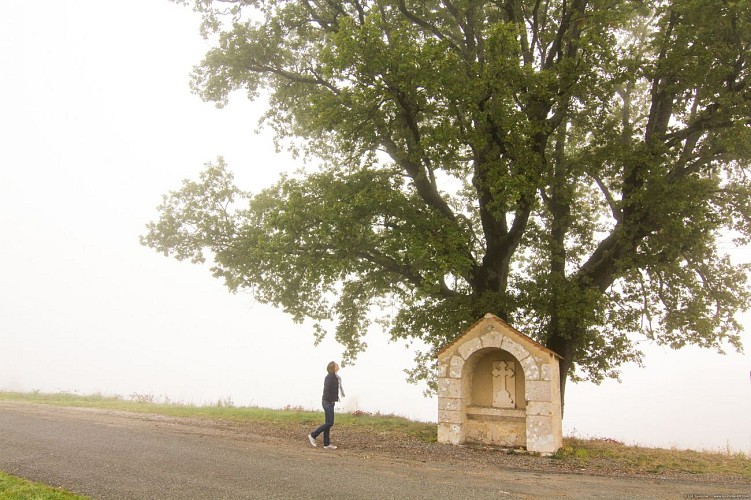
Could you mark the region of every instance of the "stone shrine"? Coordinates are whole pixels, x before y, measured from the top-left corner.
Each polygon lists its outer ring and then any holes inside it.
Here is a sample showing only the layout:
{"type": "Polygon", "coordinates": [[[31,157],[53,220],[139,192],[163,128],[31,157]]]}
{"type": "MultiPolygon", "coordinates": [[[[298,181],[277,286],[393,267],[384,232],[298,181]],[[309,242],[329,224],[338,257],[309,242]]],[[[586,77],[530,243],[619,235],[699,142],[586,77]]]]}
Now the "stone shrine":
{"type": "Polygon", "coordinates": [[[525,447],[528,451],[549,454],[555,453],[562,445],[562,414],[560,392],[559,356],[515,329],[495,315],[487,314],[450,344],[438,351],[438,442],[454,444],[476,443],[510,447],[525,447]]]}

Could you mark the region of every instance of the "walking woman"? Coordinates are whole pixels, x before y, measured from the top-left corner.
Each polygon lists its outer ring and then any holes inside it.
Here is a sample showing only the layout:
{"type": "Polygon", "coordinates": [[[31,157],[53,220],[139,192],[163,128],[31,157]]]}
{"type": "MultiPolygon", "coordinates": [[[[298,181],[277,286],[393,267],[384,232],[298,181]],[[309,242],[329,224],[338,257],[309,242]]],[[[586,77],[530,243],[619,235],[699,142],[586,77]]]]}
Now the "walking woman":
{"type": "Polygon", "coordinates": [[[339,396],[345,397],[340,377],[336,374],[339,370],[339,366],[336,362],[332,361],[327,365],[327,374],[324,380],[324,386],[322,400],[322,404],[325,415],[325,422],[308,436],[309,441],[313,447],[317,447],[316,440],[319,434],[323,433],[323,443],[325,449],[336,449],[337,447],[330,442],[330,430],[334,424],[334,407],[336,402],[339,401],[339,396]]]}

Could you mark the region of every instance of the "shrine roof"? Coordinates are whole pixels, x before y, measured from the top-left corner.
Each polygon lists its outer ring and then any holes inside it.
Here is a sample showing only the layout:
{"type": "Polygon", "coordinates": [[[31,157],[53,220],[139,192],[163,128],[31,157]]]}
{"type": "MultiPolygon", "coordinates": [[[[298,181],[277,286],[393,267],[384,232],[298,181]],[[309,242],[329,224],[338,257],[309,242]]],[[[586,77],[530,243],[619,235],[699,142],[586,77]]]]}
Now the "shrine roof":
{"type": "Polygon", "coordinates": [[[492,314],[492,313],[488,313],[467,328],[460,334],[456,336],[453,340],[446,344],[437,351],[436,356],[440,355],[454,345],[461,341],[462,338],[482,323],[490,321],[500,324],[503,329],[509,330],[516,335],[520,336],[528,342],[543,351],[553,355],[561,360],[563,358],[558,354],[521,332],[499,317],[492,314]]]}

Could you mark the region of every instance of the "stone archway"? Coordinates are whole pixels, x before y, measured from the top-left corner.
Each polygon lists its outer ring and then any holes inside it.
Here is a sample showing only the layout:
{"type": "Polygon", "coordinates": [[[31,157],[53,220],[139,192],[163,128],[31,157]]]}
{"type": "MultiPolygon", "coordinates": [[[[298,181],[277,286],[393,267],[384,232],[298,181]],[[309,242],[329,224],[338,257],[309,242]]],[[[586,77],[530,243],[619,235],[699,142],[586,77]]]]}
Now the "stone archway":
{"type": "Polygon", "coordinates": [[[439,396],[438,441],[456,444],[472,442],[506,446],[526,446],[527,450],[553,454],[562,444],[561,414],[559,386],[558,356],[496,317],[489,314],[439,352],[438,398],[439,396]],[[514,395],[510,394],[509,381],[514,378],[514,395]],[[478,396],[489,390],[490,396],[478,396]],[[506,395],[500,392],[502,387],[506,395]]]}

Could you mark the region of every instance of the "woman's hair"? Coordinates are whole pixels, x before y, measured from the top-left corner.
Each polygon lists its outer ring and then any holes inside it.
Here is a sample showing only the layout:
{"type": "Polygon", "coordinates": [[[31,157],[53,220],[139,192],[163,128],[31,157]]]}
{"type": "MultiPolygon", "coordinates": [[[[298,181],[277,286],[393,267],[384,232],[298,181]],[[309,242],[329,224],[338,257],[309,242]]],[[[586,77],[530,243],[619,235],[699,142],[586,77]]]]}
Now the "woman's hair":
{"type": "Polygon", "coordinates": [[[327,372],[330,373],[335,373],[337,365],[336,362],[332,361],[327,365],[327,372]]]}

